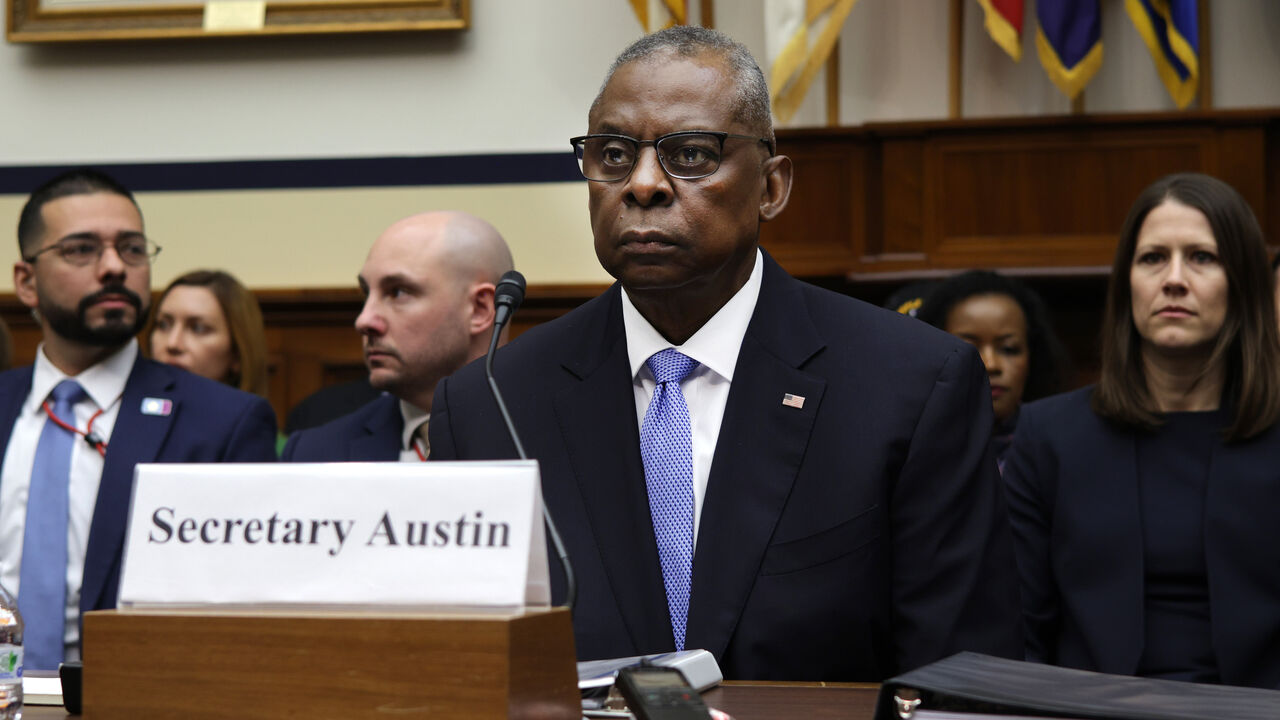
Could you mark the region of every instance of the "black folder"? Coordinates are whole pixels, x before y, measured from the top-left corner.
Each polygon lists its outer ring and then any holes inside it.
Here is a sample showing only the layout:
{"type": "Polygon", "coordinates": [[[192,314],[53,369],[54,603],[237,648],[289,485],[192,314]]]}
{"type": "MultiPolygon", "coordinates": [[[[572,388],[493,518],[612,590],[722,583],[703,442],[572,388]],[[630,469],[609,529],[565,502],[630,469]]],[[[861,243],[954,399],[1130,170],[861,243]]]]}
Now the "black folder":
{"type": "Polygon", "coordinates": [[[1111,675],[1006,659],[964,652],[885,681],[878,697],[875,720],[902,720],[911,709],[1093,720],[1204,720],[1211,717],[1235,720],[1275,720],[1280,717],[1280,691],[1111,675]]]}

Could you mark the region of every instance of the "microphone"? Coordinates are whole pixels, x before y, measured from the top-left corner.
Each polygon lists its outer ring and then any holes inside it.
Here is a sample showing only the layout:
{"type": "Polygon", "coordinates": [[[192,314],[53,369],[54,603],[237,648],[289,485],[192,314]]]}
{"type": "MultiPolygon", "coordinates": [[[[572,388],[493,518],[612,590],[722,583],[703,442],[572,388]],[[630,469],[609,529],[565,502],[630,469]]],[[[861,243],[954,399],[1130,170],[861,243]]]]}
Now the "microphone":
{"type": "MultiPolygon", "coordinates": [[[[512,270],[503,275],[495,288],[495,316],[490,344],[485,357],[484,368],[490,391],[498,407],[507,431],[521,460],[529,460],[504,401],[493,373],[492,366],[501,333],[524,299],[526,280],[520,272],[512,270]]],[[[566,607],[572,612],[576,599],[577,590],[575,576],[565,547],[544,500],[543,515],[545,528],[562,565],[566,581],[566,607]]]]}
{"type": "Polygon", "coordinates": [[[522,303],[524,298],[526,286],[525,278],[517,271],[513,270],[504,274],[495,288],[495,314],[494,327],[499,329],[504,326],[522,303]]]}

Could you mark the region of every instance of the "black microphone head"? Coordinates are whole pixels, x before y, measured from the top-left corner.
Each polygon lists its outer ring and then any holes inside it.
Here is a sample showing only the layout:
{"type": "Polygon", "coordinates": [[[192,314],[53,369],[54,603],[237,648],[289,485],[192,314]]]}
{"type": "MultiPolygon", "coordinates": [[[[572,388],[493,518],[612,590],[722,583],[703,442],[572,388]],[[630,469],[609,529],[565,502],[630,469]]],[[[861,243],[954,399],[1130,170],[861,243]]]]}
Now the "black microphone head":
{"type": "Polygon", "coordinates": [[[520,306],[524,298],[526,287],[526,282],[524,276],[516,270],[512,270],[505,273],[501,278],[495,289],[495,305],[500,307],[507,306],[513,311],[520,306]]]}

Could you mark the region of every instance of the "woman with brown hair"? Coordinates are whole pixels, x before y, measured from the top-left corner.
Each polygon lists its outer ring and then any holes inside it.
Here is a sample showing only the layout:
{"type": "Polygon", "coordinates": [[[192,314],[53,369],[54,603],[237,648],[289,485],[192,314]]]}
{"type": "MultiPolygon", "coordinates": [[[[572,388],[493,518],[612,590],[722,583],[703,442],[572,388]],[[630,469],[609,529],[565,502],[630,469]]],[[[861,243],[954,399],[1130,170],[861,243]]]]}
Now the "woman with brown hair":
{"type": "Polygon", "coordinates": [[[1102,371],[1099,385],[1025,405],[1005,470],[1022,584],[1028,659],[1096,671],[1193,681],[1280,688],[1280,489],[1280,343],[1266,248],[1260,228],[1245,200],[1226,183],[1201,174],[1177,174],[1160,179],[1140,194],[1123,226],[1111,276],[1102,333],[1102,371]]]}
{"type": "Polygon", "coordinates": [[[267,355],[264,327],[260,309],[255,296],[230,274],[215,270],[195,270],[187,273],[174,280],[162,293],[150,322],[144,333],[153,359],[189,370],[194,373],[264,397],[267,393],[267,355]]]}

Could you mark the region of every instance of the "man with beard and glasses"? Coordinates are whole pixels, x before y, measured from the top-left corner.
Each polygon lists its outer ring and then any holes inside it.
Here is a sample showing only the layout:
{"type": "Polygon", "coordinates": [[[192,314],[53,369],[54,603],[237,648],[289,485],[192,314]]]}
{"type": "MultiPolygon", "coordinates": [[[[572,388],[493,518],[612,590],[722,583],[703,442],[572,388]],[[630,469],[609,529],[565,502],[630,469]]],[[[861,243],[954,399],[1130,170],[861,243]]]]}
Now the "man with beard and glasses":
{"type": "Polygon", "coordinates": [[[22,209],[17,229],[21,260],[14,265],[14,291],[41,324],[42,338],[33,366],[0,373],[0,507],[0,583],[16,595],[25,623],[25,668],[48,671],[79,656],[80,616],[83,611],[115,607],[133,471],[136,463],[262,461],[274,460],[275,418],[266,400],[140,356],[135,336],[144,324],[150,304],[150,263],[160,249],[145,237],[140,211],[130,192],[110,177],[92,170],[77,170],[58,175],[33,192],[22,209]]]}
{"type": "Polygon", "coordinates": [[[357,410],[321,426],[293,433],[283,452],[282,460],[296,462],[397,461],[425,461],[431,452],[426,435],[436,382],[487,352],[494,318],[494,291],[502,275],[514,267],[510,251],[498,231],[484,220],[463,212],[427,212],[408,217],[390,226],[375,242],[357,279],[366,300],[354,324],[362,339],[370,386],[386,393],[357,410]]]}

